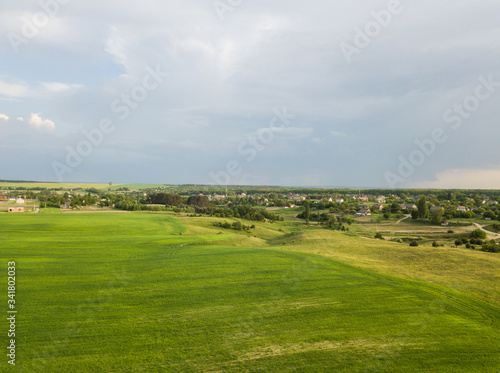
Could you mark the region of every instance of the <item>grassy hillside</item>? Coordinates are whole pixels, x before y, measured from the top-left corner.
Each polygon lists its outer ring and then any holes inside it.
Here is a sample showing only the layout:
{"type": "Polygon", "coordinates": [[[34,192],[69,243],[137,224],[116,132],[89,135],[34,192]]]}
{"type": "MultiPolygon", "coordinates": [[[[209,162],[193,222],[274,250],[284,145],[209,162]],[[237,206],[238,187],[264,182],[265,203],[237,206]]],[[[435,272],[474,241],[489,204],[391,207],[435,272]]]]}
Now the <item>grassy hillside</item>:
{"type": "MultiPolygon", "coordinates": [[[[177,218],[163,214],[38,214],[0,215],[1,262],[5,269],[8,261],[16,260],[18,316],[18,366],[10,371],[80,372],[364,372],[497,372],[500,367],[500,308],[436,284],[406,280],[384,274],[384,250],[388,262],[396,263],[403,246],[312,228],[305,229],[284,224],[259,224],[251,234],[211,227],[211,218],[177,218]],[[355,267],[345,263],[358,264],[372,270],[355,267]]],[[[471,256],[468,260],[485,267],[496,265],[488,257],[471,256]]],[[[402,258],[394,272],[404,271],[409,255],[402,258]]],[[[422,276],[426,271],[417,264],[410,276],[422,276]]],[[[457,251],[456,262],[467,259],[457,251]]],[[[486,295],[495,298],[494,288],[486,295]]],[[[423,258],[431,254],[424,250],[423,258]]]]}

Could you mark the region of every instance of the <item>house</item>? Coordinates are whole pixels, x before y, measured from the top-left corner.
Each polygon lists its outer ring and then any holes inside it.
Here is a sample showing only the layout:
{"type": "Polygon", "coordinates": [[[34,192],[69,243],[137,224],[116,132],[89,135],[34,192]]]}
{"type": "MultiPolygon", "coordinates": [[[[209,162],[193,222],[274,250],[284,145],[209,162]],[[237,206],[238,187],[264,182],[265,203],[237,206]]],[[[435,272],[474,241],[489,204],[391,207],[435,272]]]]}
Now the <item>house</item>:
{"type": "Polygon", "coordinates": [[[365,195],[360,195],[359,197],[358,195],[358,200],[361,200],[367,202],[369,201],[369,197],[365,195]]]}
{"type": "Polygon", "coordinates": [[[344,203],[344,199],[342,198],[336,198],[335,201],[337,203],[344,203]]]}
{"type": "Polygon", "coordinates": [[[374,204],[372,208],[375,210],[376,208],[378,211],[382,211],[382,210],[384,206],[380,204],[374,204]]]}
{"type": "Polygon", "coordinates": [[[457,211],[464,212],[469,211],[469,209],[467,207],[463,206],[458,206],[457,209],[457,211]]]}
{"type": "Polygon", "coordinates": [[[359,216],[367,216],[371,215],[371,212],[369,208],[364,208],[362,209],[354,215],[359,216]]]}
{"type": "Polygon", "coordinates": [[[496,205],[500,202],[498,202],[494,200],[491,200],[487,202],[487,204],[492,205],[496,205]]]}
{"type": "Polygon", "coordinates": [[[407,209],[411,211],[417,209],[417,206],[415,204],[411,203],[404,203],[401,208],[403,209],[407,209]]]}
{"type": "Polygon", "coordinates": [[[378,203],[385,203],[386,201],[386,197],[382,195],[379,195],[376,199],[378,203]]]}
{"type": "Polygon", "coordinates": [[[24,204],[25,202],[25,200],[23,198],[19,197],[16,199],[16,203],[19,204],[24,204]]]}
{"type": "Polygon", "coordinates": [[[305,198],[307,197],[298,195],[294,194],[296,195],[292,195],[291,194],[290,199],[296,201],[302,201],[307,199],[305,198]]]}
{"type": "Polygon", "coordinates": [[[430,210],[431,212],[435,211],[444,210],[444,208],[440,206],[432,206],[431,208],[430,206],[430,210]]]}
{"type": "Polygon", "coordinates": [[[0,196],[0,201],[7,201],[7,197],[3,194],[1,195],[0,196]]]}
{"type": "Polygon", "coordinates": [[[25,211],[24,207],[9,207],[8,210],[8,212],[23,212],[25,211]]]}
{"type": "Polygon", "coordinates": [[[71,205],[71,202],[65,202],[65,203],[62,208],[65,209],[69,209],[71,205]]]}

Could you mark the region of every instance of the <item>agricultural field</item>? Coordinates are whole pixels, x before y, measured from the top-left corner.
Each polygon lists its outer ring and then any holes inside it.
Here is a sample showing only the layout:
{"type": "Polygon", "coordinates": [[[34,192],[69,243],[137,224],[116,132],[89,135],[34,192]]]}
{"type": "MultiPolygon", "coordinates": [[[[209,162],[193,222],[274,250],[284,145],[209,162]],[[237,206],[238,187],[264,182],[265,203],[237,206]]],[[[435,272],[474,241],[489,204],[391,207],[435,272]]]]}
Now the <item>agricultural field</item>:
{"type": "Polygon", "coordinates": [[[61,188],[65,190],[74,189],[85,189],[89,188],[104,189],[110,186],[109,184],[95,183],[66,183],[44,182],[14,182],[2,181],[0,184],[0,189],[4,189],[10,188],[14,189],[19,188],[24,188],[28,189],[37,188],[56,189],[61,188]]]}
{"type": "MultiPolygon", "coordinates": [[[[16,330],[17,362],[8,372],[409,372],[498,372],[500,368],[500,260],[498,255],[448,246],[433,247],[424,243],[418,247],[372,238],[373,226],[355,222],[347,232],[334,231],[312,224],[307,227],[296,220],[291,210],[282,222],[257,222],[249,232],[217,227],[216,223],[235,220],[210,217],[194,217],[179,213],[61,213],[54,208],[35,214],[0,214],[1,262],[6,271],[8,261],[16,261],[18,325],[16,330]]],[[[426,228],[404,221],[374,228],[396,237],[413,227],[423,236],[426,228]]]]}

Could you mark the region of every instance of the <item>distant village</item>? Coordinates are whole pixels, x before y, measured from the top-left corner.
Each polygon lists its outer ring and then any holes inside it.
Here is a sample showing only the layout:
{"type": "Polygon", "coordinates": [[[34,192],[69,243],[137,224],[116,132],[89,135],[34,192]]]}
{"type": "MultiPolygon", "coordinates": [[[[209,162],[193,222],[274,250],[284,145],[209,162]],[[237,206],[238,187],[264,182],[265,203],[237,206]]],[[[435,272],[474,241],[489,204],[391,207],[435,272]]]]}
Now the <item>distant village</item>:
{"type": "Polygon", "coordinates": [[[249,187],[245,191],[235,189],[214,191],[198,190],[203,188],[195,186],[185,187],[179,186],[168,189],[156,188],[135,190],[126,188],[115,190],[98,190],[94,188],[61,190],[5,190],[0,192],[0,211],[14,213],[30,211],[35,212],[40,208],[49,206],[66,210],[76,209],[86,206],[92,206],[98,208],[121,208],[126,205],[128,209],[144,209],[148,206],[166,205],[165,207],[189,208],[189,206],[202,204],[220,207],[234,205],[246,205],[274,210],[279,209],[292,209],[303,210],[306,204],[317,210],[327,210],[332,213],[361,217],[379,214],[409,214],[418,219],[419,204],[429,210],[429,215],[436,215],[443,224],[449,219],[458,218],[472,218],[480,215],[487,220],[500,220],[499,194],[495,193],[482,193],[478,191],[418,191],[414,194],[407,190],[387,191],[389,193],[367,193],[368,191],[312,189],[299,193],[276,187],[257,188],[249,187]],[[176,195],[174,199],[156,200],[152,197],[159,195],[176,195]],[[425,205],[420,204],[420,198],[425,198],[425,205]],[[193,196],[200,197],[193,200],[193,196]]]}

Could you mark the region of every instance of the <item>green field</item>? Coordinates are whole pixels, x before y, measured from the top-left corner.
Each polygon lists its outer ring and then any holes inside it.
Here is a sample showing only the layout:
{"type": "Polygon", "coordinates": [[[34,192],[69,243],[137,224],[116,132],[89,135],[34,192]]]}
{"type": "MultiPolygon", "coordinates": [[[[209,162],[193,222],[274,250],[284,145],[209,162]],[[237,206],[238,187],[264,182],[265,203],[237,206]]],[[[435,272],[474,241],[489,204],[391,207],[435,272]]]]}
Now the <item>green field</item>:
{"type": "Polygon", "coordinates": [[[45,182],[0,182],[0,189],[13,188],[24,188],[28,189],[37,188],[56,189],[61,188],[69,190],[70,189],[84,189],[91,188],[102,189],[106,189],[110,184],[94,183],[67,183],[45,182]]]}
{"type": "MultiPolygon", "coordinates": [[[[7,261],[15,261],[17,287],[16,368],[8,367],[5,357],[0,364],[0,371],[13,372],[490,372],[500,372],[500,327],[499,264],[498,255],[460,249],[420,247],[411,249],[406,245],[360,237],[357,233],[344,234],[315,227],[297,227],[294,222],[261,223],[250,233],[212,227],[217,218],[191,218],[166,214],[129,213],[117,214],[72,213],[66,214],[0,214],[1,261],[6,281],[7,261]]],[[[3,344],[9,346],[4,332],[3,344]]]]}

